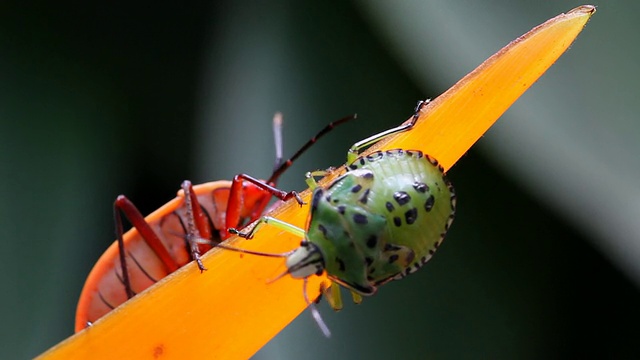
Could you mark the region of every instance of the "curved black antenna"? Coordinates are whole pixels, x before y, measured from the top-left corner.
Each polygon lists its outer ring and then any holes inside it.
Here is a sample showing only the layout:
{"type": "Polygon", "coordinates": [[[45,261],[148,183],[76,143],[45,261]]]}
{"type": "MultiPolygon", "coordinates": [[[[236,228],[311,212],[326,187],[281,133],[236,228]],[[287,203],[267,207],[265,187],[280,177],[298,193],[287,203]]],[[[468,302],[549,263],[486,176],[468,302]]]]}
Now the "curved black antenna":
{"type": "MultiPolygon", "coordinates": [[[[328,124],[322,129],[314,136],[310,139],[292,156],[287,160],[283,162],[281,160],[277,162],[273,172],[269,179],[268,178],[267,183],[275,183],[282,174],[291,166],[293,162],[318,140],[337,126],[349,121],[353,120],[357,118],[357,114],[353,114],[332,122],[328,124]]],[[[274,118],[274,132],[275,130],[275,116],[274,118]]]]}

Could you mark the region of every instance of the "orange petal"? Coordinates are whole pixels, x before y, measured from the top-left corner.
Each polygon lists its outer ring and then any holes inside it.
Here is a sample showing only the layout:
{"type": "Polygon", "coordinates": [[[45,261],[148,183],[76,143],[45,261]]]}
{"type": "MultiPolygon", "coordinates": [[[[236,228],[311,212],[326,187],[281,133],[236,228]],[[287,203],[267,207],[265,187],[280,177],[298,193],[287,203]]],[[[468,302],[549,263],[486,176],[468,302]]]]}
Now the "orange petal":
{"type": "MultiPolygon", "coordinates": [[[[89,328],[67,339],[41,355],[41,359],[91,358],[96,359],[133,358],[139,359],[200,358],[249,358],[306,308],[302,295],[302,282],[287,277],[270,284],[266,282],[284,270],[283,261],[214,249],[203,257],[207,271],[201,275],[194,264],[189,264],[115,310],[89,328]]],[[[549,68],[574,40],[595,11],[594,6],[582,6],[545,22],[511,43],[490,58],[424,109],[416,126],[412,130],[389,138],[377,147],[389,148],[398,147],[422,150],[434,156],[448,169],[468,150],[512,103],[549,68]]],[[[233,238],[229,243],[235,246],[263,252],[282,252],[295,248],[300,240],[267,225],[251,242],[233,238]]],[[[279,208],[272,215],[299,226],[305,225],[307,207],[300,208],[290,202],[279,208]]],[[[316,297],[322,277],[313,277],[309,285],[309,296],[316,297]]],[[[308,201],[310,192],[304,192],[304,198],[308,201]]]]}

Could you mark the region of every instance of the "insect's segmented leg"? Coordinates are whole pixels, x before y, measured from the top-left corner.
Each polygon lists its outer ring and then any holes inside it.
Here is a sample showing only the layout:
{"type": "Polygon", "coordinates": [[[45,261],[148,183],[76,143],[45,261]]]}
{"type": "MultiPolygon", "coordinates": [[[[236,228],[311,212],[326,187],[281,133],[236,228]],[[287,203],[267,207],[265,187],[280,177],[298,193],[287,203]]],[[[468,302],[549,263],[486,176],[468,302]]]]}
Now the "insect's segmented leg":
{"type": "Polygon", "coordinates": [[[121,266],[122,277],[127,297],[129,299],[133,297],[134,293],[131,287],[131,283],[129,277],[128,269],[126,261],[126,256],[123,237],[123,229],[122,220],[117,207],[114,203],[114,216],[119,253],[119,258],[121,266]]]}
{"type": "Polygon", "coordinates": [[[311,191],[315,190],[318,186],[317,182],[314,177],[323,177],[327,175],[332,169],[328,169],[330,170],[317,170],[305,173],[305,181],[309,187],[311,191]]]}
{"type": "Polygon", "coordinates": [[[302,229],[293,225],[273,217],[268,216],[264,216],[259,219],[255,225],[250,231],[246,232],[241,232],[237,229],[233,228],[229,228],[228,231],[231,233],[247,239],[251,239],[254,235],[263,225],[268,224],[280,229],[286,231],[299,237],[304,238],[305,236],[305,231],[302,229]]]}
{"type": "Polygon", "coordinates": [[[124,195],[119,195],[114,202],[114,215],[116,230],[116,236],[119,248],[119,252],[123,281],[128,298],[132,297],[134,293],[131,287],[126,260],[126,251],[123,238],[123,234],[122,213],[132,225],[140,234],[143,239],[160,259],[168,272],[173,272],[180,267],[171,256],[153,229],[151,228],[135,205],[124,195]]]}
{"type": "MultiPolygon", "coordinates": [[[[238,174],[233,178],[227,208],[225,224],[228,229],[238,225],[243,205],[243,182],[246,181],[255,185],[259,188],[267,192],[273,196],[285,202],[293,197],[301,207],[305,203],[296,191],[287,192],[280,190],[269,184],[254,178],[246,174],[238,174]]],[[[257,217],[267,205],[269,198],[265,197],[264,202],[256,209],[255,213],[251,215],[252,218],[257,217]]]]}
{"type": "Polygon", "coordinates": [[[201,255],[197,239],[204,237],[208,239],[211,238],[211,230],[205,215],[199,203],[190,181],[186,180],[180,185],[184,193],[187,219],[187,239],[193,260],[195,260],[201,272],[207,270],[203,264],[200,257],[201,255]]]}
{"type": "Polygon", "coordinates": [[[413,115],[409,123],[405,124],[399,126],[379,133],[371,136],[355,143],[349,150],[347,156],[347,164],[351,164],[358,156],[360,151],[365,148],[370,146],[378,142],[388,136],[411,129],[415,124],[419,116],[422,107],[429,103],[429,100],[422,100],[418,102],[413,115]]]}

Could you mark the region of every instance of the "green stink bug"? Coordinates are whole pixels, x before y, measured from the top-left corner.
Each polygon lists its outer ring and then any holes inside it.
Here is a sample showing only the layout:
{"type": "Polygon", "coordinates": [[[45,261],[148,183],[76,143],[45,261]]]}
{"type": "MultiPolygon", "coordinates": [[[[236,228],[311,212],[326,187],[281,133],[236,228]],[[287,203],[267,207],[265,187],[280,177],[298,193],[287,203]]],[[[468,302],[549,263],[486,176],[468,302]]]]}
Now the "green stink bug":
{"type": "Polygon", "coordinates": [[[325,271],[333,285],[322,290],[332,307],[337,310],[343,305],[336,283],[351,290],[354,301],[361,302],[361,295],[373,295],[379,286],[395,279],[400,279],[417,270],[429,260],[443,240],[454,218],[456,199],[453,187],[444,175],[444,170],[435,159],[417,150],[398,149],[374,152],[365,156],[358,156],[359,151],[390,135],[411,129],[417,120],[420,108],[427,102],[419,102],[411,122],[375,135],[353,145],[349,151],[345,173],[325,187],[319,186],[314,178],[326,175],[326,171],[307,172],[307,182],[313,192],[307,231],[269,216],[263,216],[249,232],[242,233],[235,229],[228,230],[248,239],[264,224],[270,224],[304,238],[299,248],[281,256],[286,257],[287,275],[303,279],[325,271]]]}

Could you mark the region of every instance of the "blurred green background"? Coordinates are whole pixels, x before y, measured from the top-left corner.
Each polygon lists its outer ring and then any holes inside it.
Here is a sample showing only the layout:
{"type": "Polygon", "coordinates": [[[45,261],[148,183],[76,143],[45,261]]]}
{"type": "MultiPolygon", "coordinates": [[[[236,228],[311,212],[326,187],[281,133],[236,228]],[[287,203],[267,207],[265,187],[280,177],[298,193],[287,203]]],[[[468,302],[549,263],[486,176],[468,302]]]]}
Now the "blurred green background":
{"type": "MultiPolygon", "coordinates": [[[[270,173],[274,155],[270,121],[275,110],[285,113],[285,154],[289,154],[326,123],[357,111],[360,119],[337,130],[303,157],[281,181],[282,189],[304,189],[303,172],[344,163],[346,149],[357,140],[400,123],[410,115],[417,100],[438,95],[505,44],[545,20],[581,4],[575,1],[414,1],[308,2],[284,1],[245,3],[222,1],[187,6],[127,5],[1,4],[0,13],[0,275],[7,295],[1,300],[0,359],[32,357],[72,334],[76,300],[89,270],[113,239],[112,202],[120,192],[127,195],[147,214],[173,198],[182,180],[205,181],[230,178],[241,171],[263,178],[270,173]]],[[[325,340],[306,312],[254,357],[258,359],[390,358],[576,358],[581,357],[638,358],[640,259],[638,124],[638,4],[629,0],[603,4],[572,48],[449,173],[458,193],[459,214],[443,247],[426,268],[404,280],[385,285],[377,295],[335,314],[324,304],[319,307],[335,336],[325,340]]],[[[229,341],[220,328],[220,337],[201,341],[229,341]]]]}

